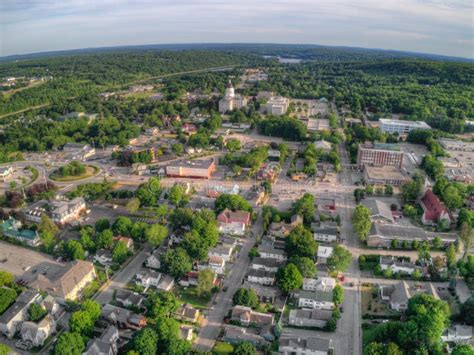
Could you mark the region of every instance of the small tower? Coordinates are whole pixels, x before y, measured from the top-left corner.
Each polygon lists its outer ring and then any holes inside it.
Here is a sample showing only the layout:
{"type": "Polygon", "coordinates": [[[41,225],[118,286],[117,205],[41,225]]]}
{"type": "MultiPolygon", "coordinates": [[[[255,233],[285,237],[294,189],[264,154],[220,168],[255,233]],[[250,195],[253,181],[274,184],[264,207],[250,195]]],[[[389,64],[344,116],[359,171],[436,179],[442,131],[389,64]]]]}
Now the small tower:
{"type": "Polygon", "coordinates": [[[231,80],[230,79],[227,85],[226,84],[225,98],[229,100],[234,98],[235,97],[234,88],[231,82],[231,80]]]}

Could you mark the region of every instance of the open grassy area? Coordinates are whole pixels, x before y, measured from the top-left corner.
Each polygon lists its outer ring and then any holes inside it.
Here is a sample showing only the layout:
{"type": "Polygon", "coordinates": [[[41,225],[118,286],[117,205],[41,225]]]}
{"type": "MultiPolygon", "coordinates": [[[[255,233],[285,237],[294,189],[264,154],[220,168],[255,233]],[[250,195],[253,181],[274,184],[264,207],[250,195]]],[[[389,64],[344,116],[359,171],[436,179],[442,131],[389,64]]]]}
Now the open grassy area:
{"type": "Polygon", "coordinates": [[[75,176],[60,176],[59,177],[55,170],[50,176],[50,179],[57,181],[65,182],[70,181],[75,181],[85,179],[93,176],[97,174],[99,170],[97,167],[92,166],[88,165],[87,167],[86,165],[86,172],[83,174],[75,176]]]}
{"type": "Polygon", "coordinates": [[[231,344],[223,342],[217,341],[212,351],[213,354],[218,355],[223,355],[232,353],[233,349],[233,347],[231,344]]]}
{"type": "Polygon", "coordinates": [[[179,287],[176,289],[176,293],[178,297],[182,302],[190,304],[196,308],[201,309],[206,309],[211,298],[201,297],[196,294],[196,288],[190,287],[189,286],[186,290],[184,287],[179,287]]]}

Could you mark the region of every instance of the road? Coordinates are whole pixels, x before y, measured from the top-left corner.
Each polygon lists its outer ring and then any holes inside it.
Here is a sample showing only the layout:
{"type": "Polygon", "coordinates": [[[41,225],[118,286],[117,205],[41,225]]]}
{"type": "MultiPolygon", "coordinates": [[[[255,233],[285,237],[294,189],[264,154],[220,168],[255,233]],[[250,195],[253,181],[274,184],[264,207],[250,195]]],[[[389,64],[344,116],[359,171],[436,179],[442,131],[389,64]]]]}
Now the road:
{"type": "Polygon", "coordinates": [[[245,243],[241,249],[238,257],[234,264],[230,273],[224,283],[224,287],[227,287],[227,292],[218,292],[213,302],[214,305],[207,315],[207,323],[202,327],[194,344],[194,348],[199,351],[211,351],[214,346],[215,342],[221,331],[224,318],[232,307],[232,297],[241,285],[250,262],[248,254],[250,250],[254,245],[256,241],[256,235],[260,236],[263,232],[263,221],[260,213],[253,227],[253,235],[245,243]]]}
{"type": "Polygon", "coordinates": [[[139,253],[137,253],[123,269],[112,277],[109,282],[105,284],[102,288],[93,298],[101,305],[109,303],[113,298],[114,291],[118,289],[124,288],[130,280],[134,277],[136,272],[141,268],[142,264],[148,256],[152,250],[152,246],[146,243],[139,253]]]}

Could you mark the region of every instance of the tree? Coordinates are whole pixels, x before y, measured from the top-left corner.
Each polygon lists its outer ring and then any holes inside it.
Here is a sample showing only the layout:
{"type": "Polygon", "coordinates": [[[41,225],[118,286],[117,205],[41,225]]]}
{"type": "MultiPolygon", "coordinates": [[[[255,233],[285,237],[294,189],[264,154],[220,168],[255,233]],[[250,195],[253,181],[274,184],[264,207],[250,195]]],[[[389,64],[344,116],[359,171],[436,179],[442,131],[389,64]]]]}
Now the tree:
{"type": "Polygon", "coordinates": [[[86,336],[90,335],[92,333],[94,326],[94,322],[90,314],[86,311],[77,311],[72,314],[69,320],[70,329],[73,333],[77,333],[86,336]]]}
{"type": "Polygon", "coordinates": [[[101,307],[99,303],[93,300],[89,299],[85,300],[81,306],[82,310],[88,313],[94,323],[98,320],[101,314],[101,307]]]}
{"type": "Polygon", "coordinates": [[[146,302],[146,307],[148,311],[148,315],[152,318],[157,319],[161,317],[168,317],[172,313],[176,311],[179,307],[179,302],[174,294],[170,292],[162,291],[157,291],[159,292],[154,292],[148,295],[146,302]]]}
{"type": "Polygon", "coordinates": [[[470,355],[474,354],[474,348],[472,345],[466,344],[461,344],[456,346],[455,346],[451,353],[451,355],[470,355]]]}
{"type": "Polygon", "coordinates": [[[30,321],[36,322],[43,318],[48,312],[47,310],[40,305],[36,303],[32,303],[29,307],[28,310],[28,314],[30,321]]]}
{"type": "Polygon", "coordinates": [[[138,198],[134,197],[127,202],[126,207],[127,210],[132,213],[136,212],[140,207],[140,201],[138,198]]]}
{"type": "Polygon", "coordinates": [[[198,282],[196,290],[197,294],[202,297],[208,297],[211,295],[212,289],[214,286],[214,278],[215,276],[213,271],[209,269],[205,269],[201,271],[200,271],[198,275],[198,282]]]}
{"type": "Polygon", "coordinates": [[[85,349],[85,345],[83,339],[79,333],[70,332],[66,332],[60,335],[54,347],[54,355],[81,355],[84,349],[85,349]]]}
{"type": "Polygon", "coordinates": [[[159,224],[152,224],[145,232],[145,236],[147,240],[150,244],[154,246],[158,246],[161,245],[164,240],[168,235],[169,232],[167,227],[163,225],[159,224]]]}
{"type": "Polygon", "coordinates": [[[317,272],[315,264],[313,260],[313,259],[306,257],[296,257],[298,256],[291,258],[290,262],[296,265],[298,269],[304,278],[313,278],[316,276],[317,272]]]}
{"type": "Polygon", "coordinates": [[[81,243],[75,240],[70,240],[66,245],[66,252],[69,258],[73,260],[84,260],[85,258],[85,253],[83,247],[81,243]]]}
{"type": "Polygon", "coordinates": [[[340,285],[336,285],[333,290],[333,302],[337,305],[341,305],[343,301],[344,296],[344,292],[341,286],[340,285]]]}
{"type": "Polygon", "coordinates": [[[192,261],[186,251],[183,248],[179,247],[173,250],[168,250],[163,256],[161,260],[162,267],[163,271],[171,275],[176,278],[182,277],[185,274],[192,269],[192,261]]]}
{"type": "Polygon", "coordinates": [[[233,296],[233,304],[236,305],[240,305],[249,307],[254,308],[259,304],[258,297],[254,290],[252,289],[239,288],[235,293],[233,296]]]}
{"type": "Polygon", "coordinates": [[[182,155],[184,152],[184,148],[183,144],[179,143],[174,143],[176,144],[172,144],[171,148],[174,154],[178,155],[182,155]]]}
{"type": "Polygon", "coordinates": [[[113,233],[111,229],[106,229],[96,235],[96,245],[97,249],[101,249],[103,248],[110,249],[113,243],[113,233]]]}
{"type": "Polygon", "coordinates": [[[365,194],[365,190],[363,189],[358,188],[354,190],[354,196],[356,203],[359,203],[363,198],[364,200],[365,194]]]}
{"type": "Polygon", "coordinates": [[[45,252],[49,254],[53,253],[53,252],[58,240],[57,239],[51,232],[43,232],[41,233],[40,234],[40,238],[42,243],[41,245],[41,249],[45,252]]]}
{"type": "Polygon", "coordinates": [[[413,271],[412,276],[415,280],[420,280],[422,277],[423,276],[421,271],[418,268],[413,271]]]}
{"type": "Polygon", "coordinates": [[[231,152],[233,152],[237,151],[241,149],[241,145],[240,140],[234,138],[230,138],[232,139],[227,140],[226,144],[226,148],[231,152]]]}
{"type": "Polygon", "coordinates": [[[39,222],[38,227],[38,232],[41,233],[49,233],[53,235],[54,237],[59,231],[59,229],[53,221],[49,218],[47,214],[43,213],[41,216],[40,224],[39,222]]]}
{"type": "Polygon", "coordinates": [[[385,188],[385,195],[390,196],[394,195],[393,194],[393,186],[391,185],[386,185],[385,188]]]}
{"type": "Polygon", "coordinates": [[[119,241],[114,247],[112,253],[112,258],[113,262],[118,263],[120,264],[126,260],[128,255],[128,249],[126,245],[123,241],[119,241]]]}
{"type": "Polygon", "coordinates": [[[0,355],[7,355],[11,352],[11,348],[6,345],[2,344],[0,344],[0,355]]]}
{"type": "Polygon", "coordinates": [[[11,273],[4,271],[0,271],[0,288],[6,286],[12,286],[13,282],[14,282],[15,278],[11,273]]]}
{"type": "Polygon", "coordinates": [[[174,184],[171,188],[168,194],[168,198],[169,202],[173,204],[174,206],[179,207],[185,205],[187,202],[186,194],[185,193],[185,189],[182,185],[178,184],[174,184]]]}
{"type": "Polygon", "coordinates": [[[192,230],[184,234],[184,238],[182,243],[182,247],[188,254],[193,260],[201,260],[199,261],[205,260],[208,256],[208,252],[210,244],[207,240],[200,235],[198,231],[192,230]]]}
{"type": "Polygon", "coordinates": [[[464,251],[464,255],[465,257],[473,244],[473,234],[471,226],[468,223],[464,222],[461,226],[459,234],[459,236],[463,244],[464,251]]]}
{"type": "Polygon", "coordinates": [[[131,342],[131,348],[137,352],[142,355],[156,355],[157,351],[157,342],[158,338],[156,333],[152,329],[147,327],[140,330],[133,335],[131,342]]]}
{"type": "Polygon", "coordinates": [[[432,243],[433,247],[437,249],[440,249],[441,248],[443,244],[442,239],[438,236],[437,236],[433,239],[432,243]]]}
{"type": "Polygon", "coordinates": [[[11,304],[13,304],[17,296],[17,294],[15,290],[10,288],[5,287],[1,287],[3,288],[0,288],[0,314],[4,314],[3,313],[11,304]]]}
{"type": "Polygon", "coordinates": [[[312,258],[315,256],[317,249],[317,244],[312,235],[304,226],[300,225],[292,230],[285,240],[285,248],[289,256],[292,257],[296,256],[299,257],[307,257],[312,258]]]}
{"type": "Polygon", "coordinates": [[[371,342],[364,350],[364,355],[384,355],[384,345],[381,343],[375,342],[371,342]]]}
{"type": "Polygon", "coordinates": [[[95,223],[95,228],[98,233],[110,228],[110,221],[106,218],[99,218],[95,223]]]}
{"type": "Polygon", "coordinates": [[[132,227],[130,235],[134,240],[139,241],[143,240],[145,237],[145,233],[149,226],[146,222],[135,222],[132,227]]]}
{"type": "Polygon", "coordinates": [[[352,260],[352,255],[347,249],[340,245],[336,245],[333,249],[333,253],[328,257],[327,262],[327,266],[330,271],[345,272],[348,268],[352,260]]]}
{"type": "Polygon", "coordinates": [[[115,236],[116,235],[125,236],[129,236],[132,228],[133,223],[130,218],[123,216],[119,216],[115,221],[112,226],[112,230],[115,236]]]}
{"type": "Polygon", "coordinates": [[[233,211],[244,210],[242,211],[253,212],[252,208],[248,201],[244,199],[241,195],[229,194],[222,194],[215,200],[215,211],[217,215],[226,208],[233,211]]]}
{"type": "Polygon", "coordinates": [[[394,249],[398,249],[399,245],[399,241],[397,239],[393,239],[391,242],[391,248],[394,249]]]}
{"type": "Polygon", "coordinates": [[[446,260],[448,267],[453,268],[451,267],[455,266],[457,253],[456,254],[456,250],[454,244],[450,244],[446,250],[445,255],[446,260]]]}
{"type": "Polygon", "coordinates": [[[304,223],[309,224],[314,220],[316,212],[315,201],[314,196],[306,192],[301,198],[294,203],[292,209],[292,213],[299,215],[303,217],[304,223]]]}
{"type": "Polygon", "coordinates": [[[422,192],[423,182],[421,177],[417,177],[412,180],[412,181],[401,186],[401,191],[402,199],[405,203],[409,202],[413,202],[416,201],[422,192]]]}
{"type": "Polygon", "coordinates": [[[161,183],[159,178],[153,177],[145,183],[140,185],[136,191],[136,196],[140,201],[142,206],[156,206],[159,198],[162,192],[161,183]]]}
{"type": "Polygon", "coordinates": [[[277,285],[284,293],[288,293],[297,289],[300,288],[303,282],[303,277],[297,267],[294,264],[290,263],[285,266],[279,269],[277,275],[277,285]]]}
{"type": "Polygon", "coordinates": [[[367,185],[365,189],[366,194],[369,195],[373,195],[374,191],[374,189],[373,185],[367,185]]]}
{"type": "Polygon", "coordinates": [[[409,218],[413,218],[417,215],[417,211],[415,207],[409,204],[405,204],[403,207],[403,212],[404,216],[408,217],[409,218]]]}
{"type": "Polygon", "coordinates": [[[84,249],[90,252],[92,252],[96,250],[96,245],[93,239],[92,238],[91,233],[93,233],[94,232],[89,230],[93,227],[89,228],[82,228],[80,231],[80,242],[84,249]]]}
{"type": "Polygon", "coordinates": [[[254,346],[249,342],[248,341],[245,341],[241,342],[235,346],[232,352],[232,355],[257,355],[258,353],[254,346]]]}
{"type": "Polygon", "coordinates": [[[473,326],[474,326],[474,296],[471,296],[461,307],[461,314],[463,317],[464,322],[468,325],[473,326]]]}
{"type": "Polygon", "coordinates": [[[352,223],[354,231],[358,236],[361,241],[365,241],[368,234],[370,230],[372,224],[371,219],[371,212],[368,208],[363,205],[358,205],[355,209],[352,219],[352,223]]]}

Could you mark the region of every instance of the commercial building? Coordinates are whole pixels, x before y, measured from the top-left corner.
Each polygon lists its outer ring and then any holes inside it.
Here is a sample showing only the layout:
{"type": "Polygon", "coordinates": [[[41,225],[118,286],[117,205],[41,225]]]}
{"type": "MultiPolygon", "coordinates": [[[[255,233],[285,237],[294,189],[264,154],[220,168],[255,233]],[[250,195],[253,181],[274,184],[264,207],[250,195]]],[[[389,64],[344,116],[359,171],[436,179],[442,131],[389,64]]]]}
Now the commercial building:
{"type": "Polygon", "coordinates": [[[0,231],[3,236],[7,237],[20,242],[25,243],[30,246],[37,246],[41,244],[41,239],[37,231],[35,231],[28,229],[22,229],[22,222],[18,221],[11,217],[3,222],[0,226],[0,231]]]}
{"type": "Polygon", "coordinates": [[[268,99],[267,106],[267,113],[272,115],[279,116],[286,114],[287,111],[289,106],[290,101],[288,98],[280,96],[273,96],[268,99]]]}
{"type": "Polygon", "coordinates": [[[402,174],[400,170],[393,166],[376,167],[365,165],[364,170],[364,179],[367,184],[380,185],[385,185],[389,184],[395,186],[400,186],[409,181],[409,178],[402,174]]]}
{"type": "Polygon", "coordinates": [[[360,170],[366,165],[373,166],[393,166],[401,169],[403,162],[403,153],[400,149],[400,146],[397,144],[391,144],[375,143],[367,142],[363,144],[360,144],[358,148],[357,165],[360,170]]]}
{"type": "Polygon", "coordinates": [[[84,198],[80,197],[77,197],[69,201],[65,200],[57,200],[50,202],[43,200],[37,202],[31,205],[24,210],[25,218],[30,221],[40,223],[42,214],[44,213],[50,217],[54,223],[61,224],[69,223],[77,220],[80,216],[80,214],[86,210],[86,204],[84,198]]]}
{"type": "Polygon", "coordinates": [[[415,129],[426,129],[428,130],[432,128],[423,121],[407,121],[403,120],[385,119],[380,119],[381,126],[380,127],[383,132],[391,133],[406,134],[415,129]]]}
{"type": "Polygon", "coordinates": [[[216,170],[217,169],[215,161],[213,159],[209,160],[203,160],[183,161],[173,162],[166,166],[166,175],[170,177],[200,178],[209,179],[216,170]]]}
{"type": "Polygon", "coordinates": [[[247,106],[247,99],[243,96],[235,93],[234,88],[230,80],[226,87],[225,96],[219,102],[219,112],[224,113],[247,106]]]}

